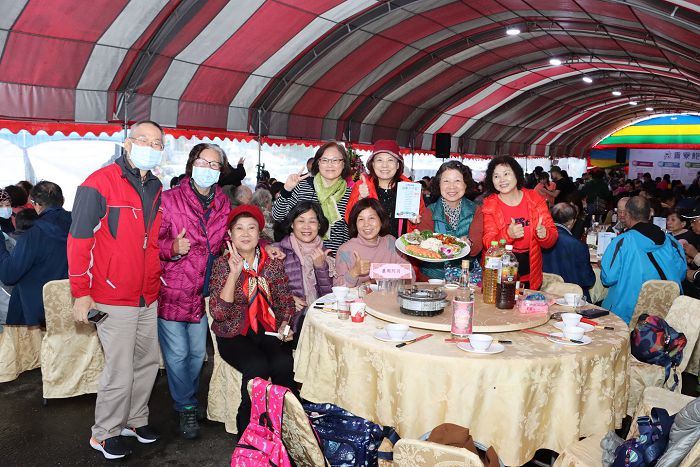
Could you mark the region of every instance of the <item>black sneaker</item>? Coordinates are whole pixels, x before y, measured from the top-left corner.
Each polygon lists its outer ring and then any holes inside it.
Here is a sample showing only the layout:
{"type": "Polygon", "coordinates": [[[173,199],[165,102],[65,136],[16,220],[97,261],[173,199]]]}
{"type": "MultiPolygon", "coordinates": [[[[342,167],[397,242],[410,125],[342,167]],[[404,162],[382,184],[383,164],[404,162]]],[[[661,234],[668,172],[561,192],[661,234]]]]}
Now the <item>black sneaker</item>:
{"type": "Polygon", "coordinates": [[[91,437],[89,443],[92,448],[101,452],[106,459],[119,459],[131,454],[131,450],[128,449],[120,436],[115,436],[107,439],[101,442],[91,437]]]}
{"type": "Polygon", "coordinates": [[[179,420],[180,422],[179,427],[181,436],[186,439],[196,439],[199,435],[199,427],[197,419],[197,409],[193,406],[186,406],[179,414],[179,420]]]}
{"type": "Polygon", "coordinates": [[[148,425],[136,428],[130,427],[124,427],[121,432],[121,436],[136,437],[139,442],[143,444],[147,444],[152,443],[158,440],[158,434],[148,425]]]}

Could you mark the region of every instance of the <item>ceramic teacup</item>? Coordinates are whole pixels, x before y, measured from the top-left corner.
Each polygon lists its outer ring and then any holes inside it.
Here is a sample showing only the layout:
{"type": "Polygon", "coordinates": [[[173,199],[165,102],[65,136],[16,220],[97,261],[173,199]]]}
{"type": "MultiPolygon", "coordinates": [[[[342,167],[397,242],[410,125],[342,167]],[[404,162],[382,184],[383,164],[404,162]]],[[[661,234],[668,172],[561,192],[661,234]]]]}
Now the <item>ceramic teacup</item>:
{"type": "Polygon", "coordinates": [[[387,333],[391,339],[398,340],[404,339],[407,334],[409,330],[409,326],[405,324],[394,323],[390,324],[384,325],[384,329],[387,333]]]}
{"type": "Polygon", "coordinates": [[[344,286],[336,286],[332,287],[333,294],[335,295],[336,299],[340,301],[345,299],[349,293],[349,288],[344,286]]]}
{"type": "Polygon", "coordinates": [[[469,336],[469,340],[472,348],[478,351],[486,351],[490,347],[493,340],[491,336],[483,334],[473,334],[469,336]]]}
{"type": "Polygon", "coordinates": [[[578,326],[565,326],[563,330],[564,336],[569,339],[578,340],[582,339],[584,335],[584,329],[578,326]]]}
{"type": "Polygon", "coordinates": [[[576,293],[566,293],[565,295],[564,293],[564,298],[567,305],[572,306],[578,306],[581,299],[581,295],[576,293]]]}
{"type": "Polygon", "coordinates": [[[561,316],[563,323],[566,328],[566,326],[573,327],[578,326],[581,320],[581,315],[580,315],[576,313],[562,313],[561,316]]]}

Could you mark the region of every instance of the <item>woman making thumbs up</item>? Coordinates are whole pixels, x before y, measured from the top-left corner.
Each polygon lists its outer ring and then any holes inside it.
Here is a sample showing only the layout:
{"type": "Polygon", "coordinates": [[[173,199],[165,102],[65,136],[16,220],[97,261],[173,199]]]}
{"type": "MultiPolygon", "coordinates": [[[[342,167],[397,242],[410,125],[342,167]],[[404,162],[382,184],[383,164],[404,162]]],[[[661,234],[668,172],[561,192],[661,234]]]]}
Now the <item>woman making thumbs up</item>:
{"type": "Polygon", "coordinates": [[[513,252],[518,259],[520,280],[529,288],[538,290],[542,283],[542,248],[551,248],[557,241],[558,233],[547,207],[546,201],[535,191],[522,188],[525,182],[523,169],[515,159],[509,156],[500,156],[492,159],[488,166],[484,180],[487,190],[492,194],[485,199],[482,210],[484,219],[483,244],[487,246],[493,241],[505,239],[507,243],[513,245],[513,252]]]}
{"type": "Polygon", "coordinates": [[[396,249],[395,244],[396,238],[389,234],[389,217],[378,200],[371,198],[364,198],[356,203],[351,210],[349,218],[349,228],[351,239],[339,248],[336,258],[336,276],[333,284],[354,287],[369,281],[370,263],[409,263],[396,249]]]}
{"type": "Polygon", "coordinates": [[[227,197],[216,184],[223,168],[227,166],[227,159],[223,150],[215,144],[198,144],[191,150],[186,166],[186,175],[179,185],[162,194],[162,222],[159,234],[160,257],[162,270],[160,294],[158,302],[158,335],[167,373],[169,386],[175,409],[180,415],[180,435],[189,440],[199,435],[198,414],[203,418],[204,410],[199,405],[197,397],[200,372],[206,351],[207,318],[205,314],[204,297],[208,296],[209,277],[215,257],[222,248],[226,235],[226,222],[230,207],[227,197]]]}

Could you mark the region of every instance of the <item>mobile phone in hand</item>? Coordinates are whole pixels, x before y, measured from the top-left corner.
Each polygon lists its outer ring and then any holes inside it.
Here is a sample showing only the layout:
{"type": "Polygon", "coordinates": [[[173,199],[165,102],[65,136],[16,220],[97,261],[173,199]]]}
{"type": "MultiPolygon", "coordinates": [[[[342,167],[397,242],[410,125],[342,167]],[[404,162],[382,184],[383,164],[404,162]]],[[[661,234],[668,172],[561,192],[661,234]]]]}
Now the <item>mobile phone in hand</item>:
{"type": "Polygon", "coordinates": [[[102,322],[103,320],[107,318],[108,314],[108,313],[94,309],[90,309],[87,317],[88,321],[94,324],[98,324],[102,322]]]}

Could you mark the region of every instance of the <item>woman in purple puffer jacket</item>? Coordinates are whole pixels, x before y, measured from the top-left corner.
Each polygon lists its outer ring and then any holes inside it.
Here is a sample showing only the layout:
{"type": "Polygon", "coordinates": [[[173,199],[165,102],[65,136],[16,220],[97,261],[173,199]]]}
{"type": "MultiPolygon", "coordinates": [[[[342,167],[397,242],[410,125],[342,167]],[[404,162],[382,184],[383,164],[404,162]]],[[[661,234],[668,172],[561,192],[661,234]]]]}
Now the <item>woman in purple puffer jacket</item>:
{"type": "Polygon", "coordinates": [[[218,255],[227,239],[227,217],[230,211],[229,199],[216,184],[223,168],[227,167],[227,156],[218,145],[201,143],[192,148],[186,166],[186,175],[177,186],[162,194],[162,223],[159,234],[159,241],[162,272],[162,285],[158,302],[158,336],[165,364],[170,392],[180,419],[180,434],[188,440],[199,436],[198,413],[202,419],[204,411],[199,406],[197,396],[200,372],[206,351],[207,318],[205,312],[204,297],[208,296],[209,278],[214,260],[218,255]]]}
{"type": "Polygon", "coordinates": [[[324,215],[321,206],[313,201],[302,201],[292,208],[277,235],[284,235],[280,242],[276,244],[285,254],[284,267],[289,279],[289,286],[294,299],[296,311],[292,327],[295,332],[298,337],[307,306],[314,302],[317,298],[331,292],[334,269],[334,259],[329,256],[330,250],[324,250],[322,239],[329,227],[328,221],[324,215]]]}

